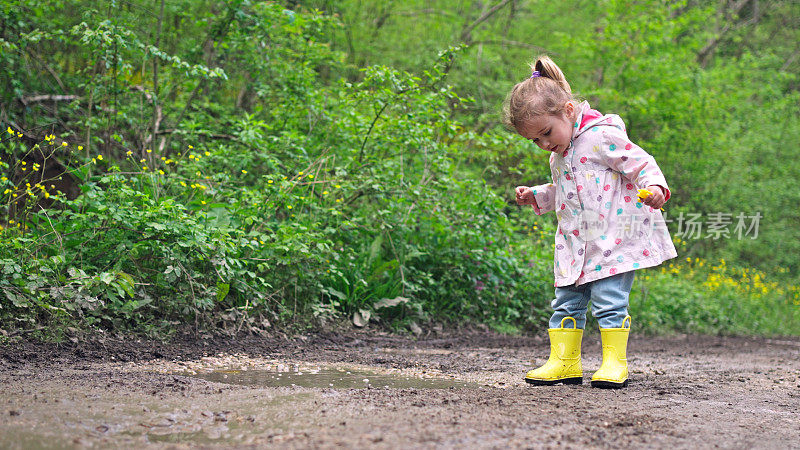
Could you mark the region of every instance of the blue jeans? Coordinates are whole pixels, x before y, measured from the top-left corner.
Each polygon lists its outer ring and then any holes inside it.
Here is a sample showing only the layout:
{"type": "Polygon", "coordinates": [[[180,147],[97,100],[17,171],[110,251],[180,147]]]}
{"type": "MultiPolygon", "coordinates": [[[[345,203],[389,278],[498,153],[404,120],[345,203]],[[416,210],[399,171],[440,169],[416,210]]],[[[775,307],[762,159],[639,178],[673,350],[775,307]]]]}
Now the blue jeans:
{"type": "MultiPolygon", "coordinates": [[[[629,314],[627,310],[629,296],[634,278],[635,271],[625,272],[577,286],[555,287],[555,298],[550,304],[555,310],[549,322],[550,328],[560,328],[562,319],[566,317],[573,317],[577,323],[577,327],[582,329],[585,327],[587,307],[590,300],[592,304],[592,314],[598,321],[600,328],[622,328],[624,318],[629,314]]],[[[573,323],[570,319],[564,322],[564,328],[571,328],[573,323]]]]}

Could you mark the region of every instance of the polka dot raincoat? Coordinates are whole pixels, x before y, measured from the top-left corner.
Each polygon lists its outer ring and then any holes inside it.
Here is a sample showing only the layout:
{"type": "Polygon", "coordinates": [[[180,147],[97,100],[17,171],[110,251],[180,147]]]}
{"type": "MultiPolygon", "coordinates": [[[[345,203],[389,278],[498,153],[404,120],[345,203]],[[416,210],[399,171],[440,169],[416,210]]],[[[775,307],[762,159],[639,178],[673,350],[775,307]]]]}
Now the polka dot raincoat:
{"type": "Polygon", "coordinates": [[[555,286],[579,285],[619,273],[658,265],[677,255],[660,210],[656,210],[638,201],[637,190],[653,185],[662,186],[667,200],[671,194],[665,179],[654,158],[628,139],[622,119],[615,114],[602,115],[584,102],[578,107],[579,113],[575,122],[571,146],[559,154],[551,153],[550,160],[552,183],[532,187],[537,204],[536,215],[555,210],[559,222],[555,239],[555,286]]]}

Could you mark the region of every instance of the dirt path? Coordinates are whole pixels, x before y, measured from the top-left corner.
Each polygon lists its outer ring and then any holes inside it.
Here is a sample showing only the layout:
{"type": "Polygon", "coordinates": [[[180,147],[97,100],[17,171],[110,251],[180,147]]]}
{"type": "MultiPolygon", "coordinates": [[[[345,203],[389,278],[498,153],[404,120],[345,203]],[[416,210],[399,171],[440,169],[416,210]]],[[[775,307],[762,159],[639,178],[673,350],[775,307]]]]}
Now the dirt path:
{"type": "Polygon", "coordinates": [[[800,340],[703,337],[695,336],[657,339],[634,336],[630,344],[631,386],[619,392],[589,388],[588,378],[599,365],[600,346],[596,334],[585,337],[583,347],[586,382],[583,386],[529,387],[521,381],[531,359],[543,363],[550,348],[542,338],[514,338],[482,334],[416,341],[383,335],[355,334],[314,336],[293,341],[250,338],[234,342],[207,341],[167,345],[149,342],[111,341],[61,346],[19,343],[0,348],[0,448],[139,447],[260,447],[267,445],[295,448],[320,447],[533,447],[586,446],[591,447],[800,448],[800,340]],[[213,382],[185,375],[224,368],[223,376],[269,370],[279,373],[281,367],[297,372],[333,369],[344,371],[366,370],[415,380],[420,377],[447,380],[457,385],[446,389],[301,387],[297,386],[259,387],[213,382]]]}

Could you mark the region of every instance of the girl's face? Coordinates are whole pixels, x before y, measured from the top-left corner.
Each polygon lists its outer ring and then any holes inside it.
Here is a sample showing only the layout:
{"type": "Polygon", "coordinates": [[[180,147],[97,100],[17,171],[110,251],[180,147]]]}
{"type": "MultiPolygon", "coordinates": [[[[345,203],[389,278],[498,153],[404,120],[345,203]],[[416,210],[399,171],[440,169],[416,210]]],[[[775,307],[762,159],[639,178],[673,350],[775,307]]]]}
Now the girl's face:
{"type": "Polygon", "coordinates": [[[566,103],[563,113],[560,115],[547,115],[538,116],[525,122],[518,130],[519,134],[537,144],[541,149],[559,153],[568,148],[572,139],[575,108],[571,101],[566,103]]]}

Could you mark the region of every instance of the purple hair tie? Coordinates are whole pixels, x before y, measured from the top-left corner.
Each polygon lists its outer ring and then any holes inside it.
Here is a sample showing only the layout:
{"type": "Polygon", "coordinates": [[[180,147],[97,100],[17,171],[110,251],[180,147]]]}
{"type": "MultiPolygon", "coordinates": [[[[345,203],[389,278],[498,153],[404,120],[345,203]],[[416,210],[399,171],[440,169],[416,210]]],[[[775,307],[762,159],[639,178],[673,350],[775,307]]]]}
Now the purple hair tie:
{"type": "Polygon", "coordinates": [[[534,72],[533,70],[531,77],[529,78],[534,78],[539,77],[541,76],[540,72],[535,70],[534,72]]]}

